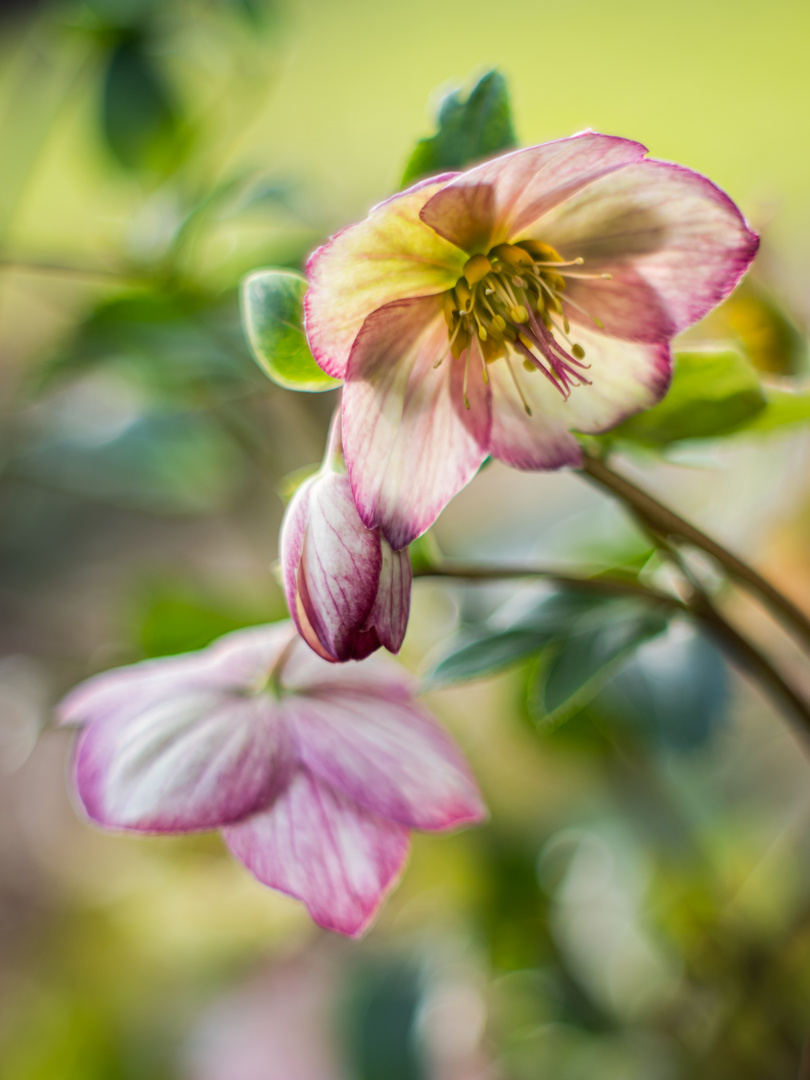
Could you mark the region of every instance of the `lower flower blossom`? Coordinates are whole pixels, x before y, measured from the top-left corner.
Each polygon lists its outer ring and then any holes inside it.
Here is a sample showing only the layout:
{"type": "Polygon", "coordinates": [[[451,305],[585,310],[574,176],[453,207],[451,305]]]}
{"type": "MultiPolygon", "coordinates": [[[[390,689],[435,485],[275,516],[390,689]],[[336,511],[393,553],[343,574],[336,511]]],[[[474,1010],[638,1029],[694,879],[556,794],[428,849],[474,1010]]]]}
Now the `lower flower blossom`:
{"type": "Polygon", "coordinates": [[[377,656],[359,665],[336,666],[315,656],[288,622],[231,633],[201,652],[144,662],[98,675],[73,690],[59,706],[62,722],[82,725],[75,752],[74,777],[77,794],[88,817],[100,826],[143,833],[183,833],[220,827],[229,850],[262,882],[304,902],[316,924],[353,937],[362,934],[397,881],[409,852],[409,829],[442,831],[483,820],[486,812],[473,777],[455,743],[415,700],[408,675],[392,662],[377,656]]]}

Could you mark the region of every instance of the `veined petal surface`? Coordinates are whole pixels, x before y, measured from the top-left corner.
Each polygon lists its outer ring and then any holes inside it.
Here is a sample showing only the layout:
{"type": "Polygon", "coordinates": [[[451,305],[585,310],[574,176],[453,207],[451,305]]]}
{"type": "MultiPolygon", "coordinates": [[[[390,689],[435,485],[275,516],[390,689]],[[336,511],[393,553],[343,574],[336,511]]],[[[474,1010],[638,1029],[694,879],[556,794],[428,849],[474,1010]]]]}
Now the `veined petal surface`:
{"type": "Polygon", "coordinates": [[[375,207],[364,221],[346,228],[310,257],[306,270],[311,285],[304,301],[306,331],[313,355],[324,371],[336,378],[344,377],[351,347],[366,317],[379,308],[401,298],[435,295],[453,287],[461,274],[467,256],[420,220],[419,213],[425,202],[447,182],[447,178],[438,178],[415,186],[375,207]]]}
{"type": "MultiPolygon", "coordinates": [[[[669,317],[664,336],[671,336],[693,324],[731,293],[754,257],[759,241],[729,197],[705,177],[683,167],[655,160],[645,160],[598,179],[549,211],[515,238],[537,238],[551,244],[566,258],[584,257],[583,271],[613,273],[613,282],[569,279],[566,293],[590,314],[604,319],[606,328],[619,335],[638,340],[653,340],[641,327],[649,323],[650,292],[669,317]],[[602,306],[605,298],[624,293],[624,320],[614,324],[602,306]],[[638,331],[633,329],[630,306],[636,305],[638,331]]],[[[566,310],[571,321],[583,319],[571,305],[566,310]]]]}
{"type": "Polygon", "coordinates": [[[362,807],[352,799],[302,770],[270,809],[222,831],[232,853],[263,883],[304,902],[314,921],[326,929],[357,937],[367,928],[386,896],[396,882],[407,857],[409,845],[407,829],[362,807]]]}
{"type": "Polygon", "coordinates": [[[377,596],[368,621],[374,628],[382,645],[392,653],[398,653],[403,643],[409,619],[412,584],[412,570],[408,549],[394,551],[385,539],[381,537],[381,549],[382,563],[377,596]]]}
{"type": "Polygon", "coordinates": [[[290,718],[296,734],[301,760],[310,772],[351,797],[366,808],[409,827],[430,830],[443,830],[484,819],[486,812],[472,776],[453,740],[413,703],[383,702],[361,695],[344,692],[325,698],[298,699],[290,704],[290,718]]]}
{"type": "MultiPolygon", "coordinates": [[[[398,301],[373,313],[365,322],[351,351],[343,400],[343,442],[353,494],[361,518],[369,528],[379,527],[393,548],[399,551],[427,529],[454,495],[470,481],[486,456],[485,441],[487,421],[485,409],[475,409],[482,421],[482,431],[471,430],[464,408],[459,366],[449,356],[448,335],[440,296],[398,301]]],[[[479,394],[486,402],[480,372],[469,378],[470,392],[479,394]]]]}
{"type": "Polygon", "coordinates": [[[279,709],[268,697],[248,697],[212,691],[191,691],[152,703],[134,714],[128,711],[92,722],[80,735],[74,766],[77,791],[90,818],[107,827],[153,832],[179,832],[213,828],[239,819],[268,805],[289,779],[293,763],[291,741],[279,709]]]}
{"type": "Polygon", "coordinates": [[[492,246],[514,238],[553,207],[600,178],[641,160],[647,151],[640,143],[588,131],[577,135],[507,154],[464,172],[430,197],[421,210],[421,219],[447,240],[468,252],[487,252],[492,246]]]}

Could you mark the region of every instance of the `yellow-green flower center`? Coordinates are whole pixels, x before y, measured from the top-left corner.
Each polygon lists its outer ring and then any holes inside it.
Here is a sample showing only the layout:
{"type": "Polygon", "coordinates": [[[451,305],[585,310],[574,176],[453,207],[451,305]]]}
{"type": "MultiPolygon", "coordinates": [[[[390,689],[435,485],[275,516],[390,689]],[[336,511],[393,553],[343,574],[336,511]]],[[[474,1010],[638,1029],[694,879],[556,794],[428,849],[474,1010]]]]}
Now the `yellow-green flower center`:
{"type": "MultiPolygon", "coordinates": [[[[563,308],[563,296],[568,276],[608,278],[610,274],[584,275],[578,269],[585,261],[580,257],[566,262],[551,245],[528,239],[515,244],[499,244],[486,254],[475,254],[468,260],[456,285],[444,295],[444,309],[448,328],[450,353],[456,361],[465,354],[464,402],[468,409],[467,384],[471,354],[478,354],[485,384],[489,381],[487,365],[503,357],[509,366],[527,413],[531,412],[511,366],[511,357],[516,354],[528,372],[541,371],[564,397],[568,397],[573,387],[590,383],[583,375],[585,352],[581,345],[571,340],[569,322],[563,308]]],[[[596,326],[602,327],[600,320],[590,317],[596,326]]],[[[579,305],[569,299],[568,303],[580,310],[579,305]]]]}

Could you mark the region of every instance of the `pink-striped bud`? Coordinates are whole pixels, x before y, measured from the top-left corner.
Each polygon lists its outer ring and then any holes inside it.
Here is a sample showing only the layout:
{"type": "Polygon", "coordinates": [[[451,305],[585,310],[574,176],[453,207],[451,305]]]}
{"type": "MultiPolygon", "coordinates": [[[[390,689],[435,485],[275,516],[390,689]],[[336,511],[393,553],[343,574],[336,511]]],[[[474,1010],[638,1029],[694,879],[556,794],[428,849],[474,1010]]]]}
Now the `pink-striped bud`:
{"type": "Polygon", "coordinates": [[[331,661],[361,660],[382,646],[395,653],[401,648],[408,622],[412,576],[408,551],[394,551],[378,529],[366,529],[358,514],[342,458],[338,415],[334,421],[325,461],[320,471],[299,488],[289,506],[282,522],[280,552],[284,588],[289,610],[302,637],[319,656],[331,661]]]}

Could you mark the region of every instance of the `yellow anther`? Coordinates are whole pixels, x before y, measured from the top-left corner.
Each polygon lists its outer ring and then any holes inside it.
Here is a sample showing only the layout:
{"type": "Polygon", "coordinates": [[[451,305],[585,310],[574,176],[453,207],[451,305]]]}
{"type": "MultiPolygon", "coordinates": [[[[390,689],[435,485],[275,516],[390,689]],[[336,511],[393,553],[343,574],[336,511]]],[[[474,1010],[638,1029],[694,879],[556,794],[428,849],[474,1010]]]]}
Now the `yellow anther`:
{"type": "Polygon", "coordinates": [[[601,319],[596,317],[592,317],[594,324],[600,329],[604,329],[604,324],[601,319]]]}
{"type": "Polygon", "coordinates": [[[497,331],[502,332],[506,327],[506,322],[501,315],[497,314],[493,317],[492,323],[494,327],[497,331]]]}
{"type": "Polygon", "coordinates": [[[604,280],[612,280],[613,276],[611,273],[602,273],[601,275],[600,273],[600,278],[604,280]]]}
{"type": "Polygon", "coordinates": [[[537,369],[535,365],[527,358],[524,358],[522,363],[524,368],[527,372],[534,373],[537,369]]]}
{"type": "Polygon", "coordinates": [[[524,334],[519,334],[518,339],[523,346],[531,351],[534,347],[534,343],[528,338],[524,334]]]}
{"type": "Polygon", "coordinates": [[[525,323],[530,319],[527,310],[523,305],[520,305],[511,309],[510,314],[514,322],[519,323],[525,323]]]}
{"type": "Polygon", "coordinates": [[[492,271],[492,265],[487,257],[481,254],[478,254],[471,257],[466,263],[463,269],[463,275],[469,285],[472,286],[483,279],[486,275],[492,271]]]}
{"type": "Polygon", "coordinates": [[[573,261],[575,265],[583,265],[585,261],[583,257],[579,256],[578,255],[573,261]]]}
{"type": "Polygon", "coordinates": [[[570,331],[570,325],[568,319],[563,315],[563,326],[565,334],[568,334],[570,331]]]}
{"type": "Polygon", "coordinates": [[[527,266],[531,266],[533,261],[529,253],[522,248],[514,245],[504,243],[497,246],[490,251],[490,256],[498,259],[503,262],[515,267],[527,266]]]}
{"type": "Polygon", "coordinates": [[[547,244],[540,241],[530,240],[520,242],[518,246],[522,248],[537,260],[545,262],[564,262],[563,258],[554,248],[547,244]]]}
{"type": "Polygon", "coordinates": [[[478,330],[478,335],[481,340],[486,341],[488,336],[485,328],[483,325],[479,325],[478,330]]]}
{"type": "Polygon", "coordinates": [[[584,359],[585,355],[585,351],[583,347],[578,344],[574,344],[571,351],[574,357],[580,360],[584,359]]]}
{"type": "Polygon", "coordinates": [[[470,311],[471,293],[465,281],[459,280],[456,285],[454,290],[459,309],[463,311],[470,311]]]}
{"type": "Polygon", "coordinates": [[[564,291],[566,287],[565,279],[559,274],[553,271],[546,271],[546,275],[549,282],[554,289],[558,291],[564,291]]]}

